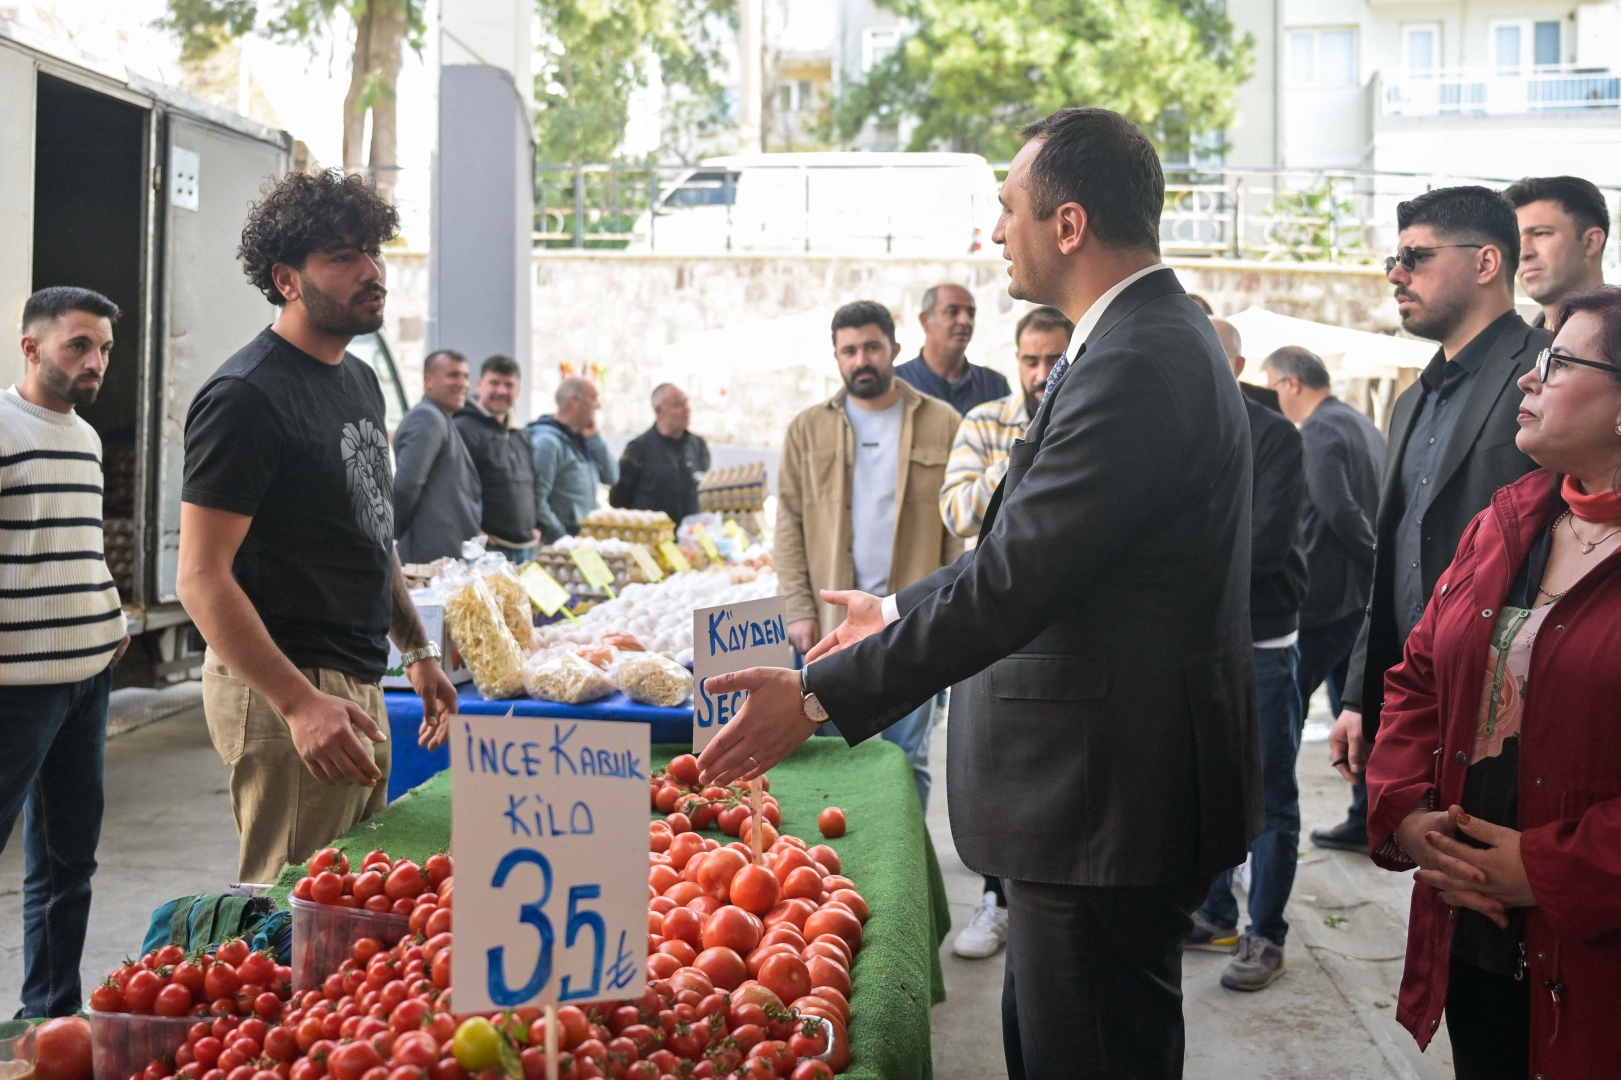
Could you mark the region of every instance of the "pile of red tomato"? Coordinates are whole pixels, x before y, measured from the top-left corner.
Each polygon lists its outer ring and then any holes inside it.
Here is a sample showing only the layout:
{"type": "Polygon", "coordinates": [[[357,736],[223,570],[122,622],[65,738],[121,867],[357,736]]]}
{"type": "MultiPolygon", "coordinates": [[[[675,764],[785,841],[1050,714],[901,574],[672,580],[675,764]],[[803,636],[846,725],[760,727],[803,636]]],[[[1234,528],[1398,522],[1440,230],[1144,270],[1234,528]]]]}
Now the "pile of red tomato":
{"type": "Polygon", "coordinates": [[[411,917],[410,931],[433,935],[449,927],[449,905],[439,898],[440,885],[451,876],[451,860],[447,854],[433,854],[420,866],[409,859],[392,860],[384,851],[372,851],[362,859],[358,872],[351,872],[348,856],[330,846],[312,857],[308,874],[297,881],[291,895],[299,900],[411,917]],[[434,929],[426,928],[440,906],[445,907],[434,929]]]}
{"type": "MultiPolygon", "coordinates": [[[[198,951],[189,955],[178,945],[167,945],[146,954],[137,961],[126,962],[90,994],[90,1008],[96,1011],[167,1017],[210,1016],[217,1018],[254,1017],[265,1023],[277,1021],[292,990],[291,968],[277,964],[271,952],[252,953],[246,941],[238,939],[221,943],[214,954],[198,951]]],[[[168,1074],[147,1072],[149,1080],[168,1074]]]]}

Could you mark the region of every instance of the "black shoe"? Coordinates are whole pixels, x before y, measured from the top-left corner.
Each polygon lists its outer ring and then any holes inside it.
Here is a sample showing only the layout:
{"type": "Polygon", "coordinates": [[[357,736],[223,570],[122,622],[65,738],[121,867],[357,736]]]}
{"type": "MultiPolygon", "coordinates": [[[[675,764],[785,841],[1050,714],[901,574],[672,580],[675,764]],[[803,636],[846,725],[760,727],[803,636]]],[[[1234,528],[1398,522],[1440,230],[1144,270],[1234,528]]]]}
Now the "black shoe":
{"type": "Polygon", "coordinates": [[[1324,848],[1357,852],[1364,855],[1368,855],[1368,839],[1365,821],[1356,819],[1349,819],[1332,828],[1313,830],[1309,836],[1314,845],[1324,848]]]}

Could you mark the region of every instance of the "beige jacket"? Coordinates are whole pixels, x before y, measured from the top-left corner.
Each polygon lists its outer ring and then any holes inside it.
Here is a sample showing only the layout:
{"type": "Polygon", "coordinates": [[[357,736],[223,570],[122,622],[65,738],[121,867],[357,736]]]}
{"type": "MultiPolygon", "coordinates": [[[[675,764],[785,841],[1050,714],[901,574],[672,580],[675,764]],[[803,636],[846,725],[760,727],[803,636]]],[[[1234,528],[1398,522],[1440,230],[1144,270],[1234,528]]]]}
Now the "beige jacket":
{"type": "MultiPolygon", "coordinates": [[[[790,423],[779,467],[774,557],[789,622],[815,616],[824,635],[843,619],[843,611],[819,600],[818,589],[851,589],[854,578],[850,497],[855,452],[853,431],[845,412],[846,392],[841,390],[831,399],[803,411],[790,423]]],[[[917,581],[958,557],[964,544],[943,526],[938,500],[949,454],[961,418],[949,405],[896,380],[902,396],[903,415],[898,452],[896,527],[888,583],[891,592],[917,581]]]]}

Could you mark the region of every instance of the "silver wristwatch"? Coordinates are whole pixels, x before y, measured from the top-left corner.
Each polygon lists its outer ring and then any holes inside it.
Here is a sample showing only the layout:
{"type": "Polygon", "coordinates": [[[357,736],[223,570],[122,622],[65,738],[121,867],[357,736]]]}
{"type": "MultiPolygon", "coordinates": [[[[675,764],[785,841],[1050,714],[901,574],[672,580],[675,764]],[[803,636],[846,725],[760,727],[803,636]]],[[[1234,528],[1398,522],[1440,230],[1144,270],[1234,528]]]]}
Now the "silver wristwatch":
{"type": "Polygon", "coordinates": [[[806,681],[808,665],[800,669],[800,686],[802,698],[802,713],[815,724],[821,724],[827,722],[829,718],[828,712],[822,705],[814,692],[809,691],[806,681]]]}
{"type": "Polygon", "coordinates": [[[401,655],[401,670],[405,669],[416,663],[429,658],[436,660],[442,659],[442,651],[438,643],[430,642],[424,646],[401,655]]]}

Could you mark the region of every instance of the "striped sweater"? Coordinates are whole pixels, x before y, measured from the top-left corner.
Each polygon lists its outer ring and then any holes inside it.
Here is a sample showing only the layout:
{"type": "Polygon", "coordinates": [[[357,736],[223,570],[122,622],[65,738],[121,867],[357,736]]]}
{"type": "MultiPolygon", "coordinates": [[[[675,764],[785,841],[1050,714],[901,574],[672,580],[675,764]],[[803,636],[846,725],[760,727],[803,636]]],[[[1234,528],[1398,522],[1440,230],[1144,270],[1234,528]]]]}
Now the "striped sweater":
{"type": "Polygon", "coordinates": [[[125,632],[120,599],[104,557],[102,518],[103,471],[100,439],[94,429],[74,412],[63,414],[26,402],[13,386],[0,394],[0,686],[70,683],[94,676],[108,665],[125,632]]]}
{"type": "Polygon", "coordinates": [[[955,535],[966,538],[977,537],[992,495],[1007,469],[1012,443],[1023,436],[1030,420],[1026,410],[1024,394],[1021,390],[1002,398],[984,403],[969,410],[958,429],[949,458],[940,496],[940,509],[945,526],[955,535]]]}

